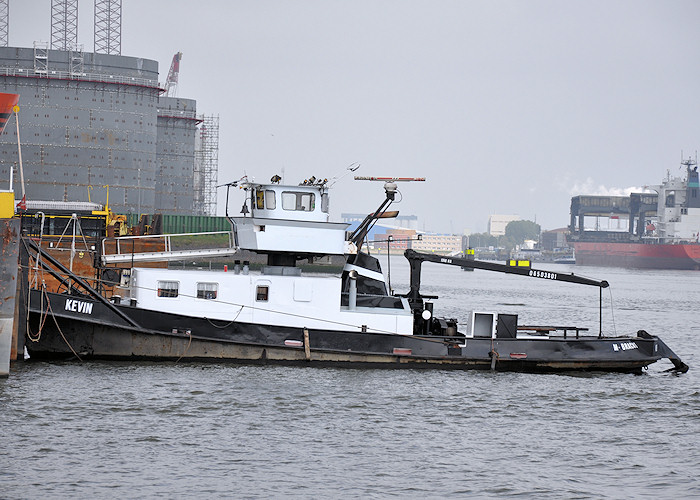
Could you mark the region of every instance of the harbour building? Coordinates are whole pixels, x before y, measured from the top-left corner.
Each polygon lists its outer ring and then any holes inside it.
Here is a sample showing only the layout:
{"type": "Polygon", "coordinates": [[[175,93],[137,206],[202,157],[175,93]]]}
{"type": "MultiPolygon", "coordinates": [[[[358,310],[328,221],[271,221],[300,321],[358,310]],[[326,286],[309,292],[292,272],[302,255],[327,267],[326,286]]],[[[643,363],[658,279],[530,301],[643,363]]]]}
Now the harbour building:
{"type": "Polygon", "coordinates": [[[416,241],[411,241],[411,248],[420,252],[426,252],[446,254],[457,254],[462,252],[466,247],[465,237],[461,235],[430,233],[421,234],[421,239],[416,241]]]}
{"type": "Polygon", "coordinates": [[[489,217],[488,221],[488,225],[487,232],[492,236],[501,236],[505,235],[506,227],[510,222],[522,220],[518,215],[512,215],[494,214],[489,217]]]}

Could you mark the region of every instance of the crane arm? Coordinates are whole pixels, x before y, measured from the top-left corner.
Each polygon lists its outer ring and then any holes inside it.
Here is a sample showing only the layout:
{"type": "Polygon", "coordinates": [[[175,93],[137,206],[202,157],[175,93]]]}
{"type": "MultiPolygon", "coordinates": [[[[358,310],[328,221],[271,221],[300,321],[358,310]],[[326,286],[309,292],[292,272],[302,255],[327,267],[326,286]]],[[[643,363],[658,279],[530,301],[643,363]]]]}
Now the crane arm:
{"type": "Polygon", "coordinates": [[[417,252],[409,248],[404,254],[410,265],[410,291],[407,297],[411,300],[420,300],[420,275],[422,262],[431,262],[459,266],[464,268],[479,269],[542,279],[561,281],[605,288],[609,286],[608,282],[596,280],[576,275],[572,273],[562,273],[535,269],[528,267],[514,267],[494,262],[475,260],[457,257],[451,257],[417,252]]]}

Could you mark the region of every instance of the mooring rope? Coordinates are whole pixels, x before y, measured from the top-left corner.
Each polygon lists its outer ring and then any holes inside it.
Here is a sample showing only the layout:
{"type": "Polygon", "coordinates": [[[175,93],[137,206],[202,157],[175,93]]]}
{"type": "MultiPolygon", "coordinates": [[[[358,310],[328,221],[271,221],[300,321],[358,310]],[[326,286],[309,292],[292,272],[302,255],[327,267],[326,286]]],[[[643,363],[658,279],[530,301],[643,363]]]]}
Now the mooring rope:
{"type": "Polygon", "coordinates": [[[46,311],[44,311],[44,298],[46,294],[45,284],[43,284],[43,289],[41,294],[40,309],[39,325],[36,337],[32,334],[29,321],[29,314],[26,315],[26,327],[27,337],[33,342],[40,342],[41,336],[46,319],[48,316],[48,306],[46,311]]]}
{"type": "Polygon", "coordinates": [[[214,324],[210,318],[205,318],[209,324],[218,329],[225,329],[227,328],[235,322],[242,311],[244,307],[244,306],[241,305],[235,317],[230,322],[223,326],[221,326],[214,324]]]}
{"type": "Polygon", "coordinates": [[[191,344],[192,340],[192,336],[191,332],[187,334],[189,338],[189,340],[187,346],[182,354],[175,362],[176,363],[178,363],[187,353],[191,344]]]}
{"type": "Polygon", "coordinates": [[[492,336],[491,341],[491,350],[489,354],[490,354],[491,358],[491,371],[495,371],[497,361],[500,360],[499,354],[498,353],[494,348],[494,340],[492,336]]]}
{"type": "Polygon", "coordinates": [[[49,310],[56,326],[61,336],[70,349],[79,361],[83,361],[81,357],[78,354],[73,348],[65,336],[61,329],[51,306],[50,300],[47,295],[47,310],[49,310]]]}

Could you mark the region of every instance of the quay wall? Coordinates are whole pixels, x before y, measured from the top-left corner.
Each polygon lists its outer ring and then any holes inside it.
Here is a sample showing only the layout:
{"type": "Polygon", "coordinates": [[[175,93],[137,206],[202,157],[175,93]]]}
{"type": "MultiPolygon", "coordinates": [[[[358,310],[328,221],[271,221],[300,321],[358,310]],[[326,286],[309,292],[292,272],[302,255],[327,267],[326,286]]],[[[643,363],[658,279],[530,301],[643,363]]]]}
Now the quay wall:
{"type": "Polygon", "coordinates": [[[9,218],[2,218],[0,222],[0,377],[7,377],[9,373],[10,361],[13,356],[13,335],[16,335],[15,328],[15,308],[17,289],[17,285],[19,238],[19,219],[9,218]]]}

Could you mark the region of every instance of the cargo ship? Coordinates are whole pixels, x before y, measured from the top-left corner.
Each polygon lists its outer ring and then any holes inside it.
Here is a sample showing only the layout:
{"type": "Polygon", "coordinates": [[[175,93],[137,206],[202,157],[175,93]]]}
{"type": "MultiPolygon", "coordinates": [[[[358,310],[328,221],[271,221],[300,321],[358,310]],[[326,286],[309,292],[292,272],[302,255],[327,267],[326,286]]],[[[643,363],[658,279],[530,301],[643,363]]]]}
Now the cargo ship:
{"type": "Polygon", "coordinates": [[[660,185],[650,187],[644,193],[631,193],[628,197],[618,196],[577,196],[572,198],[569,242],[574,246],[577,265],[610,266],[630,268],[700,270],[700,201],[697,160],[688,159],[680,163],[685,172],[685,177],[674,177],[669,172],[660,185]],[[592,218],[595,222],[592,229],[586,226],[592,218]]]}

